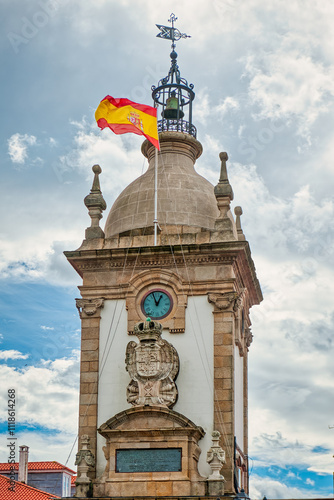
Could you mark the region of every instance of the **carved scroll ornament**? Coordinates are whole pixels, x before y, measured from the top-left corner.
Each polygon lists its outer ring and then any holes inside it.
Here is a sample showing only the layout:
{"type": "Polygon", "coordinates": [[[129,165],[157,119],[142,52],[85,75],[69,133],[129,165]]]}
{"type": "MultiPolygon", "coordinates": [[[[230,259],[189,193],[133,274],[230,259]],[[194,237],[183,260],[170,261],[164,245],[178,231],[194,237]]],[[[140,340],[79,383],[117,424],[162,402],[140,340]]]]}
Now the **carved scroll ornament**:
{"type": "Polygon", "coordinates": [[[253,335],[250,328],[246,328],[245,331],[245,343],[247,348],[249,348],[253,340],[253,335]]]}
{"type": "Polygon", "coordinates": [[[222,293],[208,293],[208,299],[209,303],[213,303],[219,310],[226,310],[230,308],[235,312],[242,306],[245,294],[245,289],[240,293],[234,291],[222,293]]]}
{"type": "Polygon", "coordinates": [[[103,308],[104,303],[104,299],[102,298],[97,298],[95,299],[76,299],[76,306],[79,312],[79,315],[81,319],[82,317],[82,312],[84,312],[87,316],[91,316],[94,315],[99,308],[103,308]]]}

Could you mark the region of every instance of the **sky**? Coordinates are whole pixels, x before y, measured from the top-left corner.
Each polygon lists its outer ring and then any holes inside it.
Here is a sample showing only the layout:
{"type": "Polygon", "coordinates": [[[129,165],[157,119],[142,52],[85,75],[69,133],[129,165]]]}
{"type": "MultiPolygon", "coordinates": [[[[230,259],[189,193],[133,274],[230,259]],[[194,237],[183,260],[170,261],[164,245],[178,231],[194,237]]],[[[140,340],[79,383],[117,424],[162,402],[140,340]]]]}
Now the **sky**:
{"type": "MultiPolygon", "coordinates": [[[[312,498],[333,496],[334,390],[333,218],[334,96],[334,3],[330,0],[247,0],[178,1],[128,0],[2,0],[0,4],[1,104],[1,156],[0,289],[0,385],[3,410],[7,408],[7,389],[16,388],[16,443],[30,446],[30,460],[57,460],[74,469],[78,404],[80,323],[74,300],[79,294],[80,279],[63,256],[63,251],[79,248],[90,220],[82,199],[89,193],[93,177],[91,167],[97,163],[102,167],[101,188],[109,210],[120,191],[146,169],[147,164],[140,151],[142,138],[131,134],[116,136],[106,129],[101,132],[94,121],[94,111],[104,96],[125,97],[140,103],[151,104],[151,87],[169,72],[170,42],[156,38],[156,24],[167,25],[171,11],[179,18],[175,26],[192,37],[178,41],[177,50],[181,75],[195,86],[193,120],[205,152],[196,164],[196,171],[216,185],[220,170],[219,151],[228,151],[228,175],[234,191],[233,206],[242,205],[242,227],[250,246],[265,300],[251,313],[253,340],[249,354],[249,442],[251,498],[312,498]]],[[[8,461],[7,411],[1,413],[0,461],[8,461]]]]}

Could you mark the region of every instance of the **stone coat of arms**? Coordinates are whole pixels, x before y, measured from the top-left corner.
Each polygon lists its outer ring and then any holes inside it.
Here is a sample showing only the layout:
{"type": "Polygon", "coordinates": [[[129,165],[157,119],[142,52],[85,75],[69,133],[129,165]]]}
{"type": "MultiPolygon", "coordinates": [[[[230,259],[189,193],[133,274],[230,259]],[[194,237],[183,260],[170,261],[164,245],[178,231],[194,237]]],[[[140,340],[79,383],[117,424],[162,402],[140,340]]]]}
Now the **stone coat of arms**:
{"type": "Polygon", "coordinates": [[[161,323],[153,321],[147,321],[136,324],[134,328],[134,333],[139,338],[140,344],[133,341],[129,342],[126,349],[126,368],[132,380],[127,387],[127,402],[135,406],[156,405],[171,407],[176,403],[178,392],[174,380],[176,379],[179,369],[179,358],[176,349],[168,342],[161,338],[162,328],[161,323]]]}

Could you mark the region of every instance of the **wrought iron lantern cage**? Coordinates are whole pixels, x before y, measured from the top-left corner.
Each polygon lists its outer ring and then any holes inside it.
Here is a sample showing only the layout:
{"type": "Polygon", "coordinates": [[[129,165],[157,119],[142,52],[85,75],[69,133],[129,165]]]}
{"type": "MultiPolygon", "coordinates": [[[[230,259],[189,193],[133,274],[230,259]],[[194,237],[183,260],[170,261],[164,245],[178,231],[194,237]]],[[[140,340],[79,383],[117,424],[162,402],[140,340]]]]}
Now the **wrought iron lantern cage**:
{"type": "Polygon", "coordinates": [[[167,76],[159,81],[158,86],[152,86],[152,97],[155,105],[161,113],[161,118],[158,122],[158,132],[170,131],[174,131],[186,133],[196,137],[196,128],[192,122],[192,103],[195,97],[194,88],[194,84],[188,84],[187,80],[181,77],[177,61],[177,53],[173,49],[170,55],[171,59],[171,67],[167,76]]]}

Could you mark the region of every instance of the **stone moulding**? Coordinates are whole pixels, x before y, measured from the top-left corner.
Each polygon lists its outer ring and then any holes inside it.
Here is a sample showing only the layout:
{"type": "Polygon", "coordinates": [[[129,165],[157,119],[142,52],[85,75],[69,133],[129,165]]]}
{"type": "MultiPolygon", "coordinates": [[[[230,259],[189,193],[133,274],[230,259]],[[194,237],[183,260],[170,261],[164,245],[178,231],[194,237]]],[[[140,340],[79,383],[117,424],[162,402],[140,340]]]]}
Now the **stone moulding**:
{"type": "Polygon", "coordinates": [[[152,407],[135,407],[124,411],[116,415],[99,427],[98,431],[106,440],[106,444],[103,450],[107,461],[105,472],[94,484],[94,496],[138,496],[139,490],[141,496],[154,496],[158,497],[175,496],[205,495],[206,487],[206,478],[202,477],[198,472],[197,466],[200,453],[198,442],[205,434],[203,429],[181,414],[167,408],[151,406],[152,407]],[[125,473],[116,472],[116,450],[137,449],[148,449],[151,448],[159,449],[170,448],[182,448],[181,456],[182,470],[173,472],[147,472],[125,473]],[[162,481],[164,485],[164,490],[159,489],[162,481]]]}
{"type": "Polygon", "coordinates": [[[94,272],[98,274],[112,270],[116,272],[122,269],[135,269],[139,272],[145,269],[152,271],[159,268],[176,269],[183,274],[183,269],[206,264],[232,266],[235,274],[241,287],[247,288],[251,305],[260,303],[262,299],[262,294],[247,241],[221,241],[212,243],[160,246],[158,255],[156,247],[148,246],[125,248],[86,250],[79,250],[72,252],[64,252],[71,264],[82,277],[87,273],[94,272]]]}
{"type": "Polygon", "coordinates": [[[138,259],[131,257],[124,262],[124,260],[112,261],[106,260],[103,262],[79,262],[75,265],[82,271],[102,271],[109,270],[114,268],[133,267],[135,261],[136,263],[136,268],[158,267],[165,266],[169,267],[176,265],[193,265],[211,263],[215,263],[232,264],[236,258],[232,256],[196,256],[198,257],[190,256],[175,257],[171,256],[170,258],[166,258],[145,260],[139,257],[138,259]]]}

